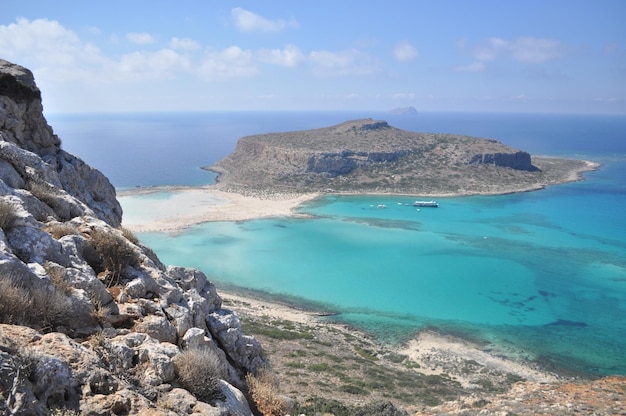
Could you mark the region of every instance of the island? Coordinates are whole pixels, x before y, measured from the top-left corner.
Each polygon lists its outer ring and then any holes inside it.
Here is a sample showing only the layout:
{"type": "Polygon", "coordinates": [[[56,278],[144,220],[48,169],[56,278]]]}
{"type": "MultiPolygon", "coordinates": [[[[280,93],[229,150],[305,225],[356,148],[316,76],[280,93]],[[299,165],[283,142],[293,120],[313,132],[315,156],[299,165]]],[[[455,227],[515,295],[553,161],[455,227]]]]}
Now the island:
{"type": "Polygon", "coordinates": [[[219,174],[217,181],[220,189],[240,193],[254,191],[258,193],[323,193],[332,192],[366,194],[386,194],[436,196],[448,196],[482,194],[501,194],[541,189],[550,185],[578,180],[583,172],[597,168],[597,164],[586,161],[548,157],[532,156],[527,152],[510,147],[494,139],[486,139],[456,134],[419,133],[398,129],[381,120],[363,119],[348,121],[335,126],[303,131],[263,134],[244,137],[238,141],[235,151],[215,164],[205,168],[219,174]]]}

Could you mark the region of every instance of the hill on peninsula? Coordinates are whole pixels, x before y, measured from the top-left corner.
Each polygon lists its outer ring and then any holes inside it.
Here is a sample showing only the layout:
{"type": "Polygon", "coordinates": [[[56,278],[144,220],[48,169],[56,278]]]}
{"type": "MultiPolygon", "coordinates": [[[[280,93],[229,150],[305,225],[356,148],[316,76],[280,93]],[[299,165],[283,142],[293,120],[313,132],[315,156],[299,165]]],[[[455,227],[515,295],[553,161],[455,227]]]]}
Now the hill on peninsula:
{"type": "Polygon", "coordinates": [[[207,169],[217,172],[219,185],[224,188],[239,191],[251,190],[266,192],[325,192],[330,190],[338,192],[437,195],[497,194],[539,189],[549,185],[580,179],[580,172],[590,170],[589,163],[578,160],[533,157],[527,152],[509,147],[498,141],[454,134],[419,133],[398,129],[381,120],[362,119],[345,122],[334,126],[312,130],[254,135],[240,138],[233,153],[207,169]]]}

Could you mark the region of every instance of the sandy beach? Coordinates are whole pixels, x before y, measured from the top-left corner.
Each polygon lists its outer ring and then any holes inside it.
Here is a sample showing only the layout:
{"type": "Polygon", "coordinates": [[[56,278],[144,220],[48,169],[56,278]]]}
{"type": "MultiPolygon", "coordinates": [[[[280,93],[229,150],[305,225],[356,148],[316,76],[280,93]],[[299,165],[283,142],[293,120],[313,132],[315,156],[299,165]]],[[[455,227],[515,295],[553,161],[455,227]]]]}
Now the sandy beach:
{"type": "Polygon", "coordinates": [[[213,186],[203,187],[156,187],[119,191],[118,198],[124,209],[123,225],[136,232],[176,232],[197,224],[213,221],[241,221],[259,218],[299,215],[293,210],[303,203],[316,198],[319,194],[260,194],[248,195],[220,190],[213,186]]]}

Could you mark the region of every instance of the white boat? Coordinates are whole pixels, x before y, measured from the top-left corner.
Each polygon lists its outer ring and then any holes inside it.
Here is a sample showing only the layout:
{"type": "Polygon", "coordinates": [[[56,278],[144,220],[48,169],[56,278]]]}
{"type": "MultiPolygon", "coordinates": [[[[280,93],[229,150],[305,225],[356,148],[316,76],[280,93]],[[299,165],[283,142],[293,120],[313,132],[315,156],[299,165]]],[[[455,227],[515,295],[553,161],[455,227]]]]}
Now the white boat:
{"type": "Polygon", "coordinates": [[[415,201],[413,204],[413,206],[418,207],[438,207],[438,203],[435,201],[415,201]]]}

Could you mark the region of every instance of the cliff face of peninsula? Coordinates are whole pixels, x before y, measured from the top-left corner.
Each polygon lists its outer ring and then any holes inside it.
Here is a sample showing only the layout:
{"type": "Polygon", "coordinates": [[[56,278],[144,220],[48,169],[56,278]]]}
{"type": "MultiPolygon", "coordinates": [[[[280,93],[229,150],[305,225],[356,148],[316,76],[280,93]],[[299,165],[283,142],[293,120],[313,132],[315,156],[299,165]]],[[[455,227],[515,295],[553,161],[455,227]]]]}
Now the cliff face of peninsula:
{"type": "Polygon", "coordinates": [[[243,335],[238,315],[224,307],[213,285],[200,271],[178,267],[165,267],[150,249],[144,246],[127,230],[121,227],[122,212],[113,187],[105,176],[61,148],[59,139],[43,117],[40,93],[29,70],[0,59],[0,414],[45,414],[52,408],[67,409],[84,414],[142,414],[159,415],[194,414],[217,415],[252,415],[251,408],[242,391],[246,391],[245,376],[267,365],[260,344],[252,337],[243,335]]]}
{"type": "Polygon", "coordinates": [[[220,172],[219,183],[223,186],[238,189],[247,187],[272,191],[307,192],[318,192],[330,189],[345,192],[417,194],[425,195],[493,193],[504,193],[541,188],[550,184],[566,181],[572,169],[588,170],[582,161],[567,161],[547,163],[544,158],[534,158],[527,152],[512,148],[497,141],[459,135],[418,133],[400,130],[383,121],[364,119],[351,121],[331,127],[313,130],[248,136],[240,139],[234,152],[208,169],[220,172]]]}

